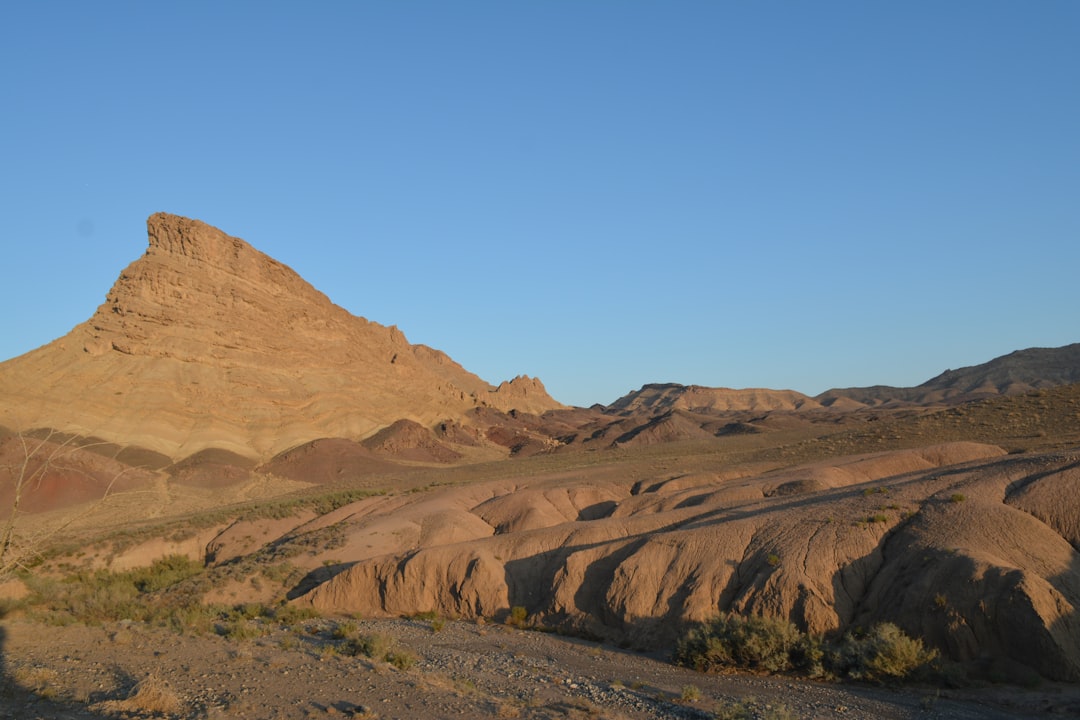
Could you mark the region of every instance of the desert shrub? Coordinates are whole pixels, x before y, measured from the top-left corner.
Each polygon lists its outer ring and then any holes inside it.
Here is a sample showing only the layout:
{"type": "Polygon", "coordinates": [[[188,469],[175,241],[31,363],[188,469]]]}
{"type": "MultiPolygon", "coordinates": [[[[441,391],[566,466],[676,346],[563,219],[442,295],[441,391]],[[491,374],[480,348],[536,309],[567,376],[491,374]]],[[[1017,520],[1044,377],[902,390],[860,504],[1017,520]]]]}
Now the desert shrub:
{"type": "Polygon", "coordinates": [[[909,637],[893,623],[884,623],[874,626],[868,633],[849,633],[845,635],[831,654],[829,661],[831,668],[836,674],[854,679],[878,682],[894,681],[910,678],[927,670],[938,655],[937,650],[927,650],[921,640],[909,637]]]}
{"type": "Polygon", "coordinates": [[[286,561],[276,564],[263,566],[260,570],[261,574],[269,580],[284,584],[292,577],[301,572],[295,565],[286,561]]]}
{"type": "Polygon", "coordinates": [[[195,561],[184,555],[174,554],[159,559],[146,568],[139,568],[129,571],[130,579],[139,592],[146,593],[158,591],[175,585],[182,581],[199,574],[204,570],[202,563],[195,561]]]}
{"type": "Polygon", "coordinates": [[[950,502],[955,503],[960,503],[965,501],[966,499],[965,495],[961,493],[954,493],[949,497],[950,502]]]}
{"type": "Polygon", "coordinates": [[[188,633],[194,635],[205,635],[215,631],[215,624],[222,612],[217,608],[196,602],[176,606],[166,615],[164,625],[179,634],[188,633]]]}
{"type": "Polygon", "coordinates": [[[747,703],[739,701],[722,702],[714,711],[714,717],[718,720],[751,720],[754,716],[753,710],[747,703]]]}
{"type": "Polygon", "coordinates": [[[395,667],[401,670],[408,670],[414,665],[417,659],[415,655],[406,650],[400,649],[393,649],[386,653],[383,659],[395,667]]]}
{"type": "Polygon", "coordinates": [[[386,635],[374,633],[360,635],[346,641],[342,648],[345,653],[356,656],[361,655],[374,659],[385,659],[386,655],[394,649],[394,640],[386,635]]]}
{"type": "Polygon", "coordinates": [[[261,603],[246,603],[227,608],[218,607],[213,611],[217,618],[215,629],[218,634],[233,640],[246,640],[266,636],[272,631],[272,625],[267,621],[274,617],[274,611],[269,607],[261,603]]]}
{"type": "Polygon", "coordinates": [[[755,718],[762,720],[794,720],[797,716],[785,704],[765,705],[752,698],[744,701],[730,701],[719,704],[713,714],[716,720],[751,720],[755,718]]]}
{"type": "Polygon", "coordinates": [[[523,606],[513,606],[505,623],[515,627],[522,628],[526,627],[528,615],[527,609],[523,606]]]}
{"type": "Polygon", "coordinates": [[[418,613],[413,616],[416,620],[427,622],[433,632],[437,633],[442,631],[445,627],[446,619],[433,610],[418,613]]]}
{"type": "Polygon", "coordinates": [[[734,668],[772,672],[794,671],[813,677],[827,675],[877,682],[889,682],[913,678],[928,672],[938,652],[926,649],[921,640],[909,637],[893,624],[886,623],[875,626],[868,633],[850,633],[831,644],[801,632],[787,620],[754,616],[745,617],[728,614],[690,628],[677,643],[673,659],[677,663],[705,672],[719,672],[734,668]]]}
{"type": "Polygon", "coordinates": [[[287,603],[283,603],[273,610],[273,618],[282,625],[287,626],[291,626],[305,621],[319,618],[320,614],[315,608],[299,606],[287,603]]]}
{"type": "Polygon", "coordinates": [[[262,637],[268,634],[269,630],[262,624],[249,620],[238,618],[227,620],[218,626],[218,633],[226,638],[239,641],[252,639],[262,637]]]}
{"type": "Polygon", "coordinates": [[[417,657],[409,651],[398,647],[394,639],[385,635],[375,633],[373,634],[365,634],[350,638],[343,643],[340,649],[341,653],[356,656],[363,656],[376,660],[382,660],[402,670],[407,670],[415,664],[417,657]]]}
{"type": "Polygon", "coordinates": [[[815,658],[820,658],[817,643],[800,632],[791,622],[784,619],[755,616],[744,617],[732,614],[726,614],[689,630],[677,644],[675,655],[676,662],[705,672],[718,671],[727,668],[739,668],[777,672],[806,667],[815,658]]]}
{"type": "Polygon", "coordinates": [[[349,638],[357,632],[358,628],[355,622],[347,620],[339,623],[335,626],[331,636],[335,639],[340,640],[349,638]]]}
{"type": "Polygon", "coordinates": [[[235,606],[234,611],[234,615],[239,618],[250,620],[262,618],[272,617],[274,613],[272,609],[262,603],[251,602],[253,603],[246,603],[235,606]]]}
{"type": "Polygon", "coordinates": [[[39,666],[27,667],[16,667],[12,674],[12,678],[17,684],[30,690],[39,696],[48,699],[53,699],[59,696],[57,689],[58,672],[50,668],[39,666]]]}
{"type": "Polygon", "coordinates": [[[180,713],[183,708],[183,704],[176,692],[171,688],[167,682],[153,675],[149,675],[137,684],[126,699],[106,701],[96,704],[91,708],[111,714],[129,714],[174,715],[180,713]]]}
{"type": "Polygon", "coordinates": [[[696,685],[688,684],[682,687],[680,695],[680,699],[685,702],[697,703],[701,697],[701,691],[696,685]]]}

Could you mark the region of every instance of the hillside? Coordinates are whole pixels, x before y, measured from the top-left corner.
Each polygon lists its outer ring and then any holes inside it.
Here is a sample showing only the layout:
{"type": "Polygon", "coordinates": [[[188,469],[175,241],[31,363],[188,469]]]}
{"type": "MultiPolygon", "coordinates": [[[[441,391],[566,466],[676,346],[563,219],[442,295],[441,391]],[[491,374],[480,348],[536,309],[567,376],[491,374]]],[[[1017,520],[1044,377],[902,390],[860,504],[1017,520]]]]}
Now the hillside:
{"type": "Polygon", "coordinates": [[[833,407],[838,402],[851,406],[852,401],[869,406],[888,405],[953,403],[964,402],[1002,394],[1021,394],[1033,390],[1080,382],[1080,343],[1057,348],[1033,348],[1019,350],[978,365],[946,371],[913,388],[901,388],[881,385],[859,388],[832,389],[815,398],[822,405],[833,407]]]}

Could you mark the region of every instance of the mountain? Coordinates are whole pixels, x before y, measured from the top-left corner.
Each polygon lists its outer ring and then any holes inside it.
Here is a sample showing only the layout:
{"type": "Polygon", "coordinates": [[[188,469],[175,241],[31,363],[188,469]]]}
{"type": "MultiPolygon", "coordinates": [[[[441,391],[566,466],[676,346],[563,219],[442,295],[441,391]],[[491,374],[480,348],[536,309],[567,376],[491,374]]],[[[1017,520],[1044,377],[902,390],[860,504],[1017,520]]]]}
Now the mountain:
{"type": "Polygon", "coordinates": [[[947,371],[913,388],[882,386],[855,388],[832,389],[814,398],[822,405],[839,409],[838,402],[845,408],[851,408],[851,401],[871,406],[890,404],[914,404],[919,405],[963,402],[998,395],[1014,395],[1041,389],[1080,382],[1080,342],[1058,348],[1032,348],[1016,351],[978,365],[947,371]]]}
{"type": "Polygon", "coordinates": [[[428,427],[459,418],[478,407],[537,413],[561,407],[535,378],[520,377],[493,387],[437,350],[408,342],[401,331],[353,315],[333,303],[291,269],[242,241],[199,221],[159,212],[147,219],[149,249],[123,271],[94,316],[53,342],[0,365],[0,423],[13,428],[48,427],[138,446],[178,459],[212,447],[262,461],[299,444],[327,436],[361,440],[402,419],[428,427]]]}
{"type": "Polygon", "coordinates": [[[815,400],[803,394],[789,390],[712,388],[695,385],[687,386],[675,383],[662,384],[649,384],[620,398],[607,407],[607,411],[617,413],[647,412],[652,413],[673,410],[685,410],[701,412],[801,410],[821,407],[815,400]]]}

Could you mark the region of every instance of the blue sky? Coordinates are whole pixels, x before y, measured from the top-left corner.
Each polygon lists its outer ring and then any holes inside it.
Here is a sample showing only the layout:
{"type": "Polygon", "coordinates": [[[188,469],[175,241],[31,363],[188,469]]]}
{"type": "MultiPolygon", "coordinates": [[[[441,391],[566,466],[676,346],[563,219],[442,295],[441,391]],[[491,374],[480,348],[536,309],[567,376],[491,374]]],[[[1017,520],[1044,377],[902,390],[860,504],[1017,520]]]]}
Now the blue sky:
{"type": "Polygon", "coordinates": [[[16,356],[57,338],[93,313],[122,269],[145,251],[145,217],[160,210],[203,219],[286,263],[344,308],[440,349],[492,384],[522,373],[541,377],[555,398],[570,404],[608,403],[648,382],[796,389],[812,395],[836,386],[915,385],[941,372],[1030,346],[1055,347],[1080,340],[1080,3],[1068,1],[582,2],[6,2],[0,10],[0,202],[3,206],[0,359],[16,356]]]}

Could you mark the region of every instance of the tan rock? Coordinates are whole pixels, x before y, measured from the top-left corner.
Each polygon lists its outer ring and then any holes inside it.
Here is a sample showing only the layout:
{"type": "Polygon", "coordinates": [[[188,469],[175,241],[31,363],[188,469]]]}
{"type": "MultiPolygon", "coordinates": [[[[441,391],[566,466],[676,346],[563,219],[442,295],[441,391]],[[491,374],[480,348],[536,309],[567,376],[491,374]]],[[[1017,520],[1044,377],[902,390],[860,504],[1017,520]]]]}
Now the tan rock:
{"type": "Polygon", "coordinates": [[[0,365],[0,422],[16,428],[50,427],[136,445],[179,459],[212,446],[264,461],[279,452],[320,437],[364,438],[404,417],[429,428],[445,420],[460,418],[475,407],[537,411],[560,407],[537,380],[518,378],[495,389],[435,349],[408,343],[401,331],[354,316],[337,306],[287,267],[240,240],[198,221],[159,212],[148,219],[149,246],[144,256],[125,269],[94,316],[63,338],[0,365]]]}

